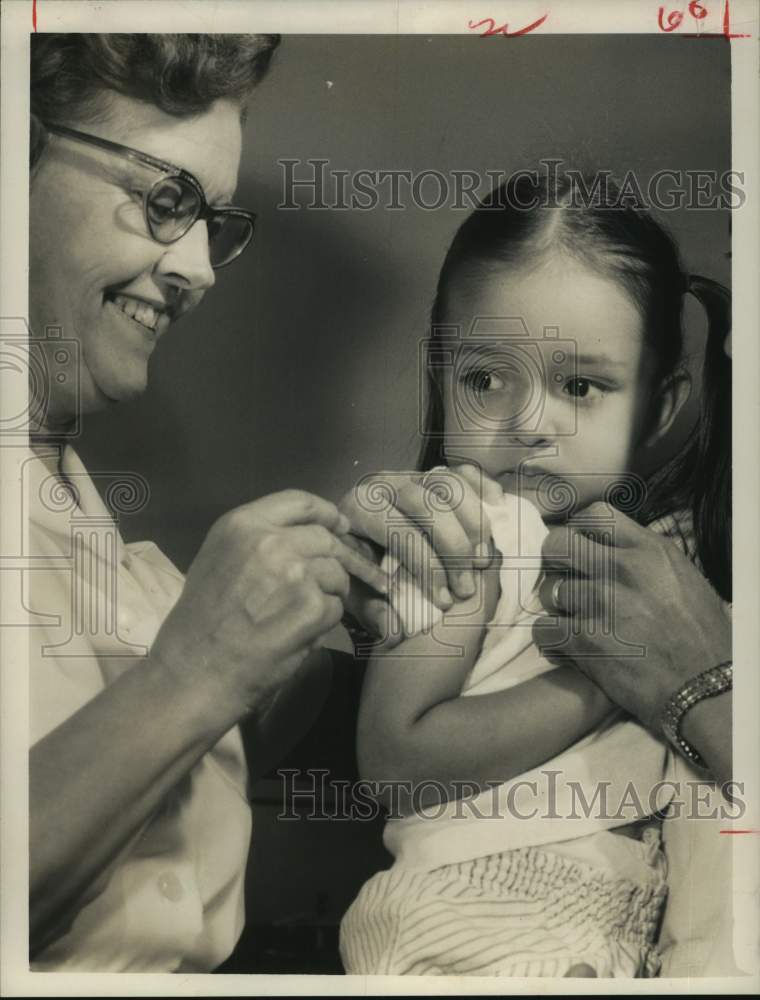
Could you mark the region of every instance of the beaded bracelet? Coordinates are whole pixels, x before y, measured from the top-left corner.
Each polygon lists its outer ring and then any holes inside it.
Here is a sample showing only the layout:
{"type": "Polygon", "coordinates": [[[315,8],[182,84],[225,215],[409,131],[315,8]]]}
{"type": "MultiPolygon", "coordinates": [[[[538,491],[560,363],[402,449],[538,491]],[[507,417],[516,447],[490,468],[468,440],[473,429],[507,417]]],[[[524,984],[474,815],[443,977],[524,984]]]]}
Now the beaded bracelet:
{"type": "Polygon", "coordinates": [[[732,661],[727,661],[708,669],[687,681],[670,697],[663,709],[660,719],[660,725],[669,742],[688,760],[703,768],[707,766],[703,758],[680,733],[681,724],[686,713],[696,704],[705,698],[715,696],[732,688],[732,661]]]}

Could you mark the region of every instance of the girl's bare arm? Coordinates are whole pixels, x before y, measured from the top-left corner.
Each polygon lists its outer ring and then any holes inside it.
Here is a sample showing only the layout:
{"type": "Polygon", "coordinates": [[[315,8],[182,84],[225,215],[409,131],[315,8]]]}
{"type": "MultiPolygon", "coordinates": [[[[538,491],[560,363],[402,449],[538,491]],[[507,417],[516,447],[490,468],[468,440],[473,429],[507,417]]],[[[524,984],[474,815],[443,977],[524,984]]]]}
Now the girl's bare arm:
{"type": "MultiPolygon", "coordinates": [[[[485,695],[460,696],[462,686],[479,653],[490,602],[480,591],[475,597],[454,607],[431,634],[408,638],[388,654],[371,660],[364,683],[359,717],[358,748],[361,776],[372,782],[403,781],[413,786],[432,781],[442,784],[447,799],[463,796],[494,782],[504,782],[556,756],[600,723],[615,707],[602,691],[570,665],[561,667],[506,690],[485,695]],[[461,647],[460,655],[442,655],[444,641],[448,647],[461,647]]],[[[444,797],[438,788],[429,792],[432,800],[444,797]]],[[[488,570],[480,576],[487,588],[489,574],[488,570]]]]}

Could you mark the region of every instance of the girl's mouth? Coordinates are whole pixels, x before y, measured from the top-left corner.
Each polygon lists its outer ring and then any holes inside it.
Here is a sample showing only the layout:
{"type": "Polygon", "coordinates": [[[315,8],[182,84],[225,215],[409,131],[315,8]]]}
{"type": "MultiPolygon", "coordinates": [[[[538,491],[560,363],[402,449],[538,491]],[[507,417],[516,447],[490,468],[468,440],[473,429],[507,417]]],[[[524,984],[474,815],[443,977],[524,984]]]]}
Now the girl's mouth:
{"type": "Polygon", "coordinates": [[[505,475],[516,477],[532,479],[539,479],[550,474],[546,470],[535,466],[521,466],[516,469],[509,469],[505,471],[505,475]]]}

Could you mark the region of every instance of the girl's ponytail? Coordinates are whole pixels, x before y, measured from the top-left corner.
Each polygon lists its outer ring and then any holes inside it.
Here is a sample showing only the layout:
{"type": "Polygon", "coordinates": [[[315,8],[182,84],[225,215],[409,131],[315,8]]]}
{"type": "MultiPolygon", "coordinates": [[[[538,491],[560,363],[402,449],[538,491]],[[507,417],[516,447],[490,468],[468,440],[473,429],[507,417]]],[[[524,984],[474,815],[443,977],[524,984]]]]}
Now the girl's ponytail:
{"type": "Polygon", "coordinates": [[[642,523],[648,524],[679,508],[688,508],[692,511],[696,555],[706,576],[723,599],[732,600],[731,463],[731,361],[725,351],[726,339],[731,329],[731,301],[729,289],[713,280],[697,275],[682,277],[680,289],[682,294],[692,294],[704,308],[708,319],[708,332],[703,365],[699,418],[687,445],[682,452],[651,477],[648,483],[647,498],[638,516],[642,523]]]}
{"type": "Polygon", "coordinates": [[[732,595],[731,567],[732,538],[731,523],[732,488],[731,479],[731,362],[725,350],[726,340],[731,330],[731,297],[726,287],[708,278],[692,275],[687,280],[686,291],[694,295],[704,308],[708,319],[708,332],[703,366],[701,410],[695,446],[695,462],[693,470],[693,514],[698,556],[707,576],[724,599],[730,602],[732,595]]]}

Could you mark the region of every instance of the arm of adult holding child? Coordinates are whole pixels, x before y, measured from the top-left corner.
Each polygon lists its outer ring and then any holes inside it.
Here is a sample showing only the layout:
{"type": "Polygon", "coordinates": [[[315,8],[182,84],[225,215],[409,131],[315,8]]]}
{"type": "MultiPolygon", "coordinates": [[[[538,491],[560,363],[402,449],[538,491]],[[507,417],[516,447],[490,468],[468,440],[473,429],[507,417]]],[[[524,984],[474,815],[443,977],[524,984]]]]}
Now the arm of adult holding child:
{"type": "MultiPolygon", "coordinates": [[[[601,559],[601,544],[587,524],[594,505],[585,511],[583,532],[570,522],[549,532],[543,551],[549,566],[555,559],[565,572],[569,569],[567,553],[572,551],[578,575],[561,589],[563,608],[575,626],[568,630],[566,623],[553,617],[538,619],[534,626],[534,640],[550,657],[557,647],[614,700],[662,738],[661,713],[672,694],[700,672],[731,660],[731,625],[724,603],[701,572],[671,541],[615,511],[614,541],[610,544],[609,522],[610,508],[605,504],[607,547],[601,559]],[[611,635],[598,628],[587,612],[604,607],[614,616],[615,627],[611,635]],[[646,646],[644,657],[620,657],[621,640],[646,646]],[[613,568],[598,579],[588,568],[606,566],[611,557],[613,568]],[[568,534],[576,536],[571,546],[568,534]]],[[[731,780],[731,691],[698,701],[684,716],[680,733],[702,755],[713,778],[722,783],[731,780]]]]}
{"type": "MultiPolygon", "coordinates": [[[[478,593],[453,607],[431,633],[408,637],[394,650],[371,659],[365,678],[358,723],[358,757],[361,776],[371,782],[404,781],[418,787],[422,782],[437,782],[445,789],[447,800],[488,787],[488,782],[504,782],[552,758],[597,726],[614,707],[601,690],[570,666],[562,666],[505,690],[481,695],[461,696],[463,684],[479,653],[486,624],[492,619],[499,592],[498,565],[480,572],[478,593]],[[440,642],[463,649],[461,655],[442,656],[440,642]]],[[[431,788],[430,802],[438,798],[431,788]]]]}
{"type": "MultiPolygon", "coordinates": [[[[689,485],[695,549],[687,555],[661,535],[639,525],[621,513],[604,506],[606,550],[588,526],[580,533],[573,522],[552,529],[543,546],[547,563],[554,561],[572,576],[572,586],[561,585],[563,610],[574,620],[570,632],[554,619],[539,619],[535,624],[534,641],[548,650],[562,641],[562,650],[616,702],[662,738],[662,715],[672,696],[684,687],[699,690],[699,674],[728,663],[732,659],[731,625],[725,608],[732,595],[731,480],[731,314],[729,291],[714,281],[692,274],[686,286],[705,308],[709,323],[703,370],[700,419],[692,446],[657,486],[667,503],[685,483],[689,485]],[[645,646],[646,656],[620,657],[621,641],[645,646]],[[595,613],[615,622],[613,632],[596,627],[595,613]],[[609,530],[610,513],[614,518],[614,533],[609,530]],[[696,556],[701,569],[688,556],[696,556]]],[[[732,777],[732,706],[730,690],[699,699],[680,718],[680,734],[701,757],[710,775],[725,788],[732,777]]],[[[551,573],[541,593],[548,611],[554,613],[551,573]]],[[[594,505],[582,513],[587,526],[594,505]]]]}

